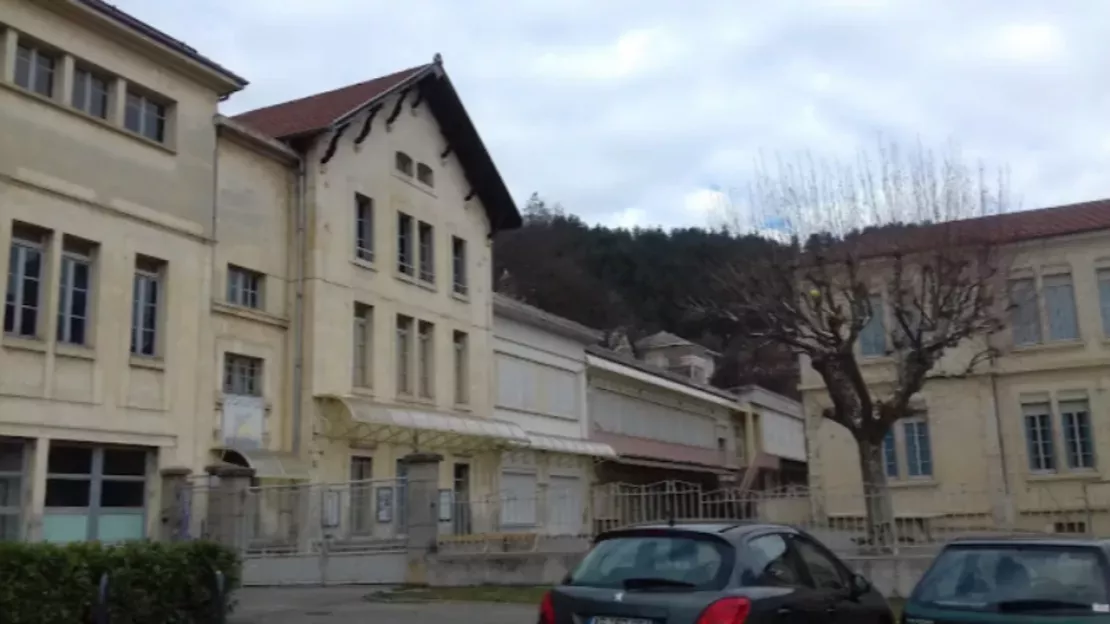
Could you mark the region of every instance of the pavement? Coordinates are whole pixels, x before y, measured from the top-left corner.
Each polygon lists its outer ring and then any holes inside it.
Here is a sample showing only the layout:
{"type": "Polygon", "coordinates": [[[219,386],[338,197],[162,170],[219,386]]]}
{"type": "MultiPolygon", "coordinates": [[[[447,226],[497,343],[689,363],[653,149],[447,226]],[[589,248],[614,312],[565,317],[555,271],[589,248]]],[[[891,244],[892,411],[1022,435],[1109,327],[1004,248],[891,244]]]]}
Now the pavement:
{"type": "Polygon", "coordinates": [[[531,624],[537,620],[537,606],[481,603],[371,603],[363,598],[377,588],[366,586],[346,586],[341,587],[319,587],[243,588],[236,594],[237,606],[227,624],[331,624],[361,622],[377,624],[426,624],[430,622],[445,621],[455,624],[531,624]]]}

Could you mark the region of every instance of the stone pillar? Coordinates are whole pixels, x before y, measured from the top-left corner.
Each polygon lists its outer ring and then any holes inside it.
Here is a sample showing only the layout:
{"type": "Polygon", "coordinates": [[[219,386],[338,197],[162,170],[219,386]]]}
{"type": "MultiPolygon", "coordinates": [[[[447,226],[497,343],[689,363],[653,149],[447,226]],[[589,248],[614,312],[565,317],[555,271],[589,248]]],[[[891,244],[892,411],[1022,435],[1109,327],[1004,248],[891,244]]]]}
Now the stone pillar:
{"type": "Polygon", "coordinates": [[[194,496],[187,480],[192,470],[184,467],[171,467],[161,470],[160,521],[159,533],[157,539],[166,542],[184,541],[189,538],[191,520],[194,508],[193,504],[194,496]]]}
{"type": "Polygon", "coordinates": [[[406,495],[405,499],[407,519],[406,529],[407,539],[407,566],[405,582],[411,584],[427,584],[427,556],[436,550],[439,531],[439,479],[440,465],[443,459],[440,454],[419,452],[402,457],[401,462],[406,465],[407,474],[405,491],[406,495]]]}
{"type": "Polygon", "coordinates": [[[253,522],[252,501],[248,491],[255,473],[254,469],[245,467],[230,465],[213,465],[205,468],[210,477],[207,506],[207,528],[205,537],[233,548],[242,549],[246,547],[250,535],[248,523],[253,522]]]}
{"type": "Polygon", "coordinates": [[[14,82],[15,72],[15,67],[18,43],[18,33],[13,29],[0,27],[0,81],[8,83],[14,82]]]}
{"type": "Polygon", "coordinates": [[[35,542],[43,540],[46,488],[48,468],[48,461],[51,439],[43,436],[35,440],[30,462],[30,470],[26,473],[31,482],[26,486],[29,499],[27,508],[30,513],[26,513],[25,540],[35,542]]]}

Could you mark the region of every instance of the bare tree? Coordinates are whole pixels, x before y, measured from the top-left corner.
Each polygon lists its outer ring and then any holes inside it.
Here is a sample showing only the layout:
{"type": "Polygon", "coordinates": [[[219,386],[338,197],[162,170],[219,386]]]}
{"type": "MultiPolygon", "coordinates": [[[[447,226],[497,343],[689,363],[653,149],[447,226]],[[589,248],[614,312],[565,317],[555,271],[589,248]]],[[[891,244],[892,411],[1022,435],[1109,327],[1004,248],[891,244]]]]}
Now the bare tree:
{"type": "Polygon", "coordinates": [[[894,513],[887,492],[882,443],[896,421],[915,412],[915,397],[932,377],[965,375],[993,354],[991,335],[1002,328],[1007,307],[1000,295],[1006,279],[1001,234],[993,220],[977,218],[1007,211],[1007,186],[1004,174],[989,182],[983,171],[962,165],[954,148],[941,158],[919,146],[905,154],[894,145],[882,145],[875,154],[862,153],[851,163],[826,163],[809,158],[758,165],[747,208],[755,226],[777,232],[783,243],[755,265],[725,267],[719,274],[715,300],[698,305],[702,310],[746,325],[761,339],[792,350],[819,375],[829,395],[821,416],[846,428],[857,442],[870,538],[874,544],[890,544],[894,513]],[[861,364],[861,348],[887,367],[884,375],[875,376],[861,364]]]}

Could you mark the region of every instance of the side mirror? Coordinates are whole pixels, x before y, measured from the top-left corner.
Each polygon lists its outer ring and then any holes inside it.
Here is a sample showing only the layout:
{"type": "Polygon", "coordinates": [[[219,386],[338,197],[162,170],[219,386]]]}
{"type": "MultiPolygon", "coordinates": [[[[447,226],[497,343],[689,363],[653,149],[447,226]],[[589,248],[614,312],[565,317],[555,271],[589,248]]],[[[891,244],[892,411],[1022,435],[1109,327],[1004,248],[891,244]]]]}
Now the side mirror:
{"type": "Polygon", "coordinates": [[[853,574],[851,582],[851,593],[854,598],[857,598],[866,594],[872,590],[872,584],[863,576],[859,574],[853,574]]]}

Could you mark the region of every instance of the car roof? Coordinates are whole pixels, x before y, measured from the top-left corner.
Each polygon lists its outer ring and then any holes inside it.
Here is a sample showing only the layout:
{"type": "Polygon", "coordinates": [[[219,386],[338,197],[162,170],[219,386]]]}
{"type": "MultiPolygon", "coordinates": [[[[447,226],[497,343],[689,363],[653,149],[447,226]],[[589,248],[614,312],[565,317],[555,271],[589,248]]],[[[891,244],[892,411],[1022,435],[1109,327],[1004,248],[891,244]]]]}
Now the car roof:
{"type": "Polygon", "coordinates": [[[949,543],[946,548],[966,546],[984,547],[995,546],[1011,546],[1015,544],[1043,546],[1048,547],[1070,547],[1083,546],[1106,549],[1110,547],[1110,540],[1093,538],[1086,536],[1057,535],[1052,536],[1038,535],[1019,535],[992,537],[978,537],[958,538],[949,543]]]}
{"type": "Polygon", "coordinates": [[[677,521],[673,523],[651,523],[631,525],[617,529],[607,531],[598,536],[598,540],[611,536],[617,536],[627,533],[632,533],[642,530],[672,530],[682,532],[694,532],[711,534],[726,535],[730,538],[740,538],[751,533],[769,530],[797,532],[796,528],[790,526],[766,523],[738,521],[732,522],[708,521],[704,522],[690,521],[677,521]]]}

